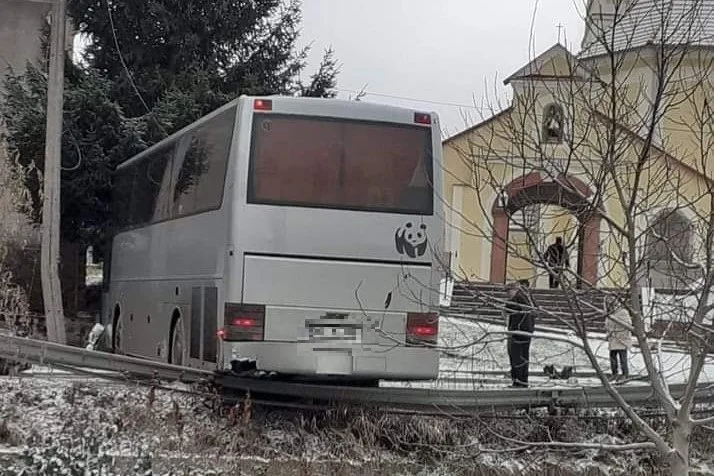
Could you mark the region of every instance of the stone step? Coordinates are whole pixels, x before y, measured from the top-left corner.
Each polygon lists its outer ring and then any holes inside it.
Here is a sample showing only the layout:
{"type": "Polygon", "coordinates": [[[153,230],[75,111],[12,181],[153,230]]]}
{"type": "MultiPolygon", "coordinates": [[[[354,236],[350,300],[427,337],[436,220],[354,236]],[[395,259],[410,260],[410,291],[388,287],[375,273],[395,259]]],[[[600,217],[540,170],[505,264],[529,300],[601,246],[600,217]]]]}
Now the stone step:
{"type": "MultiPolygon", "coordinates": [[[[543,330],[543,328],[568,329],[565,322],[558,320],[554,320],[536,319],[534,323],[536,330],[543,330]]],[[[470,315],[465,318],[475,321],[495,325],[503,325],[504,323],[503,319],[494,316],[474,315],[470,315]]],[[[588,332],[597,333],[605,333],[604,325],[588,322],[584,324],[588,332]]]]}
{"type": "MultiPolygon", "coordinates": [[[[555,310],[565,312],[592,313],[596,314],[602,312],[596,307],[592,307],[586,303],[552,303],[534,302],[534,309],[555,310]]],[[[506,303],[493,301],[452,301],[450,307],[456,307],[480,309],[496,309],[500,310],[506,308],[506,303]]]]}
{"type": "MultiPolygon", "coordinates": [[[[536,315],[551,315],[559,317],[566,317],[596,319],[604,319],[600,313],[594,312],[574,312],[567,310],[540,308],[536,308],[534,311],[536,315]]],[[[503,310],[499,308],[480,307],[460,306],[452,306],[445,309],[451,312],[487,313],[494,315],[503,315],[503,310]]]]}
{"type": "MultiPolygon", "coordinates": [[[[574,316],[583,317],[581,316],[595,317],[603,315],[598,311],[594,311],[586,308],[574,309],[563,307],[552,307],[538,306],[532,309],[540,313],[550,313],[561,316],[574,316]]],[[[478,312],[483,312],[502,313],[506,308],[497,306],[462,305],[453,305],[448,307],[454,311],[459,310],[478,312]]]]}
{"type": "MultiPolygon", "coordinates": [[[[536,289],[529,289],[530,294],[537,296],[560,296],[565,297],[569,296],[601,298],[607,295],[617,294],[626,295],[624,292],[619,293],[609,292],[605,293],[599,290],[595,291],[571,291],[544,289],[536,289]]],[[[503,288],[497,289],[486,289],[471,287],[465,287],[459,288],[455,287],[452,294],[457,295],[489,294],[502,295],[507,294],[507,290],[503,288]]]]}
{"type": "MultiPolygon", "coordinates": [[[[591,316],[585,315],[576,317],[570,314],[564,314],[545,312],[534,315],[536,320],[547,320],[555,322],[561,322],[565,321],[570,322],[580,321],[596,323],[603,326],[605,321],[598,316],[591,316]]],[[[472,315],[487,316],[503,320],[503,315],[498,311],[495,312],[486,310],[460,309],[452,309],[444,309],[444,314],[459,314],[472,315]]]]}
{"type": "MultiPolygon", "coordinates": [[[[586,309],[599,308],[601,304],[584,299],[575,301],[566,299],[545,299],[534,295],[533,302],[537,307],[547,307],[551,306],[558,307],[562,307],[570,309],[586,309]]],[[[505,297],[487,296],[481,297],[459,297],[450,299],[452,303],[461,304],[478,304],[490,306],[500,306],[505,304],[509,300],[505,297]]]]}
{"type": "MultiPolygon", "coordinates": [[[[506,291],[507,287],[503,285],[485,284],[473,284],[455,283],[454,288],[454,292],[465,290],[477,290],[485,292],[489,292],[506,291]]],[[[596,288],[594,289],[580,289],[568,290],[568,292],[576,292],[584,294],[592,293],[602,295],[602,294],[623,293],[629,292],[629,289],[617,288],[596,288]]],[[[564,293],[565,291],[561,289],[539,288],[529,288],[531,292],[542,293],[564,293]]]]}
{"type": "MultiPolygon", "coordinates": [[[[535,293],[531,293],[530,295],[534,300],[547,302],[548,301],[571,302],[600,302],[602,297],[566,295],[543,295],[535,293]]],[[[463,294],[456,294],[452,295],[452,299],[508,299],[508,295],[505,293],[465,293],[463,294]]]]}
{"type": "MultiPolygon", "coordinates": [[[[530,295],[537,299],[563,299],[570,300],[574,299],[593,300],[601,300],[604,296],[601,294],[568,294],[560,292],[559,293],[547,292],[537,292],[531,291],[530,295]]],[[[509,295],[505,291],[495,292],[485,292],[470,290],[464,290],[464,291],[452,293],[452,298],[457,297],[470,297],[485,296],[504,297],[509,295]]]]}
{"type": "MultiPolygon", "coordinates": [[[[612,293],[624,291],[613,289],[579,290],[574,293],[558,289],[550,289],[530,288],[530,294],[537,308],[535,320],[537,326],[565,327],[568,322],[582,321],[590,332],[604,332],[604,320],[593,307],[599,307],[604,292],[612,293]]],[[[452,297],[451,307],[443,309],[447,313],[461,314],[474,316],[478,319],[499,324],[503,322],[503,307],[508,298],[506,287],[502,285],[475,283],[456,283],[452,297]]]]}

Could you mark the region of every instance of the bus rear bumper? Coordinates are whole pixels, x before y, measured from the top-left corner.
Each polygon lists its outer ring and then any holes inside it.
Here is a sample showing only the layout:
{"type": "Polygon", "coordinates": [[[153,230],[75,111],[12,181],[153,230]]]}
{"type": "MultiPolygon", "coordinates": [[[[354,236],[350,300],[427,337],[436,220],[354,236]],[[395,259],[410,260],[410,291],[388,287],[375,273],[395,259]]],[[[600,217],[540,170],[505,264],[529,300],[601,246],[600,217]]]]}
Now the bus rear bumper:
{"type": "Polygon", "coordinates": [[[438,350],[420,347],[364,345],[360,346],[321,348],[308,343],[270,342],[223,342],[222,369],[231,369],[231,361],[244,359],[255,360],[257,369],[293,375],[336,376],[363,379],[402,380],[425,380],[436,379],[438,375],[439,359],[438,350]]]}

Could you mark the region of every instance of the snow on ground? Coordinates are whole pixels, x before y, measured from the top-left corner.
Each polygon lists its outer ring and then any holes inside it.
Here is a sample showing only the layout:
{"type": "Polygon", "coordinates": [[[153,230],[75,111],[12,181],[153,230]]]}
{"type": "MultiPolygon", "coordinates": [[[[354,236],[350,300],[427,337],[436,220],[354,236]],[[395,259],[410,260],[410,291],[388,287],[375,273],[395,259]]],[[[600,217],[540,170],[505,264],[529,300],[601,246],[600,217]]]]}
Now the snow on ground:
{"type": "MultiPolygon", "coordinates": [[[[465,388],[482,387],[486,388],[510,385],[509,364],[504,327],[457,317],[442,317],[440,321],[439,345],[442,350],[440,361],[440,382],[409,383],[391,382],[384,385],[428,387],[443,386],[465,388]],[[456,383],[451,379],[458,378],[456,383]]],[[[532,387],[543,386],[549,388],[558,385],[600,385],[600,381],[593,376],[594,370],[584,350],[578,347],[582,342],[574,335],[567,336],[561,329],[550,332],[546,330],[536,331],[530,347],[531,372],[542,372],[545,365],[553,365],[559,370],[566,366],[572,366],[576,372],[593,375],[587,378],[579,377],[568,382],[551,380],[535,375],[530,378],[532,387]]],[[[664,347],[661,353],[656,355],[657,362],[670,384],[686,382],[690,364],[690,357],[679,349],[664,347]]],[[[588,341],[602,369],[609,375],[610,371],[608,344],[603,334],[592,334],[588,341]]],[[[645,365],[640,349],[635,346],[628,352],[630,375],[646,375],[645,365]]],[[[701,382],[714,381],[714,359],[710,356],[700,378],[701,382]]],[[[647,383],[632,381],[626,385],[644,385],[647,383]]]]}
{"type": "MultiPolygon", "coordinates": [[[[664,319],[676,322],[691,322],[695,315],[703,296],[695,290],[701,285],[701,281],[691,287],[690,291],[686,294],[649,293],[645,300],[645,315],[651,322],[657,319],[664,319]]],[[[714,313],[711,309],[707,314],[705,320],[711,321],[714,313]]],[[[714,295],[710,294],[708,305],[714,304],[714,295]]]]}
{"type": "MultiPolygon", "coordinates": [[[[620,474],[637,475],[650,456],[634,452],[612,455],[595,450],[570,450],[561,452],[536,448],[520,452],[505,451],[510,445],[492,434],[495,430],[522,439],[542,439],[544,434],[562,441],[583,441],[593,443],[629,443],[634,436],[627,422],[618,427],[619,411],[589,411],[590,420],[574,416],[557,419],[535,412],[522,419],[459,421],[441,419],[337,412],[327,416],[299,412],[237,408],[235,412],[225,409],[220,413],[207,409],[205,398],[190,394],[191,387],[180,385],[153,393],[144,387],[87,377],[36,365],[18,377],[0,377],[0,476],[60,474],[145,475],[269,474],[274,475],[382,474],[427,476],[468,474],[501,475],[532,474],[620,474]]],[[[440,322],[441,378],[461,378],[459,384],[450,379],[448,386],[463,388],[508,386],[508,362],[503,327],[454,317],[443,317],[440,322]]],[[[574,366],[578,373],[592,373],[591,365],[574,336],[565,336],[561,330],[539,330],[531,345],[532,372],[541,371],[544,365],[574,366]]],[[[685,353],[666,348],[659,357],[669,382],[683,382],[689,361],[685,353]]],[[[708,437],[691,452],[703,475],[713,465],[714,445],[708,437]]],[[[604,336],[593,335],[589,342],[606,372],[609,368],[608,350],[604,336]]],[[[596,379],[586,377],[565,383],[532,376],[532,386],[599,385],[596,379]]],[[[639,349],[635,348],[628,355],[633,375],[645,371],[639,349]]],[[[708,362],[701,379],[714,381],[714,362],[708,362]]],[[[425,386],[443,386],[445,381],[425,386]]],[[[645,385],[641,381],[626,385],[645,385]]]]}
{"type": "MultiPolygon", "coordinates": [[[[0,476],[35,475],[220,475],[359,475],[376,474],[429,476],[479,474],[487,475],[554,474],[565,476],[584,474],[646,474],[638,468],[651,457],[634,451],[610,456],[595,450],[557,452],[536,448],[526,451],[505,451],[510,445],[493,434],[498,431],[517,438],[538,437],[545,431],[560,440],[619,443],[628,441],[627,423],[620,429],[609,413],[600,415],[604,420],[555,419],[534,413],[517,420],[501,419],[462,421],[424,417],[391,416],[353,411],[335,411],[329,414],[238,407],[237,412],[208,410],[202,398],[184,393],[190,388],[182,385],[153,392],[144,387],[86,378],[81,382],[45,375],[40,377],[0,377],[0,476]]],[[[712,447],[702,446],[692,452],[697,463],[711,464],[712,447]]]]}

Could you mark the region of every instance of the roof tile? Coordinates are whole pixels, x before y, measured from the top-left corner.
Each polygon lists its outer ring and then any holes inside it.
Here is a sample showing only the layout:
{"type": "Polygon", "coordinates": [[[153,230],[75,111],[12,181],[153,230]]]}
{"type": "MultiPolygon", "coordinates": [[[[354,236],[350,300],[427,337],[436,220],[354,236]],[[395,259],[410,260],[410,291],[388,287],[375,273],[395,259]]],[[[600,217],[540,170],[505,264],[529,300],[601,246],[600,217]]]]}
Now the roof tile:
{"type": "MultiPolygon", "coordinates": [[[[607,40],[614,52],[641,47],[651,43],[663,45],[681,45],[714,46],[714,0],[634,0],[634,4],[617,20],[614,28],[614,40],[607,40]]],[[[586,57],[606,54],[607,50],[600,42],[596,41],[590,45],[586,45],[580,55],[586,57]]]]}

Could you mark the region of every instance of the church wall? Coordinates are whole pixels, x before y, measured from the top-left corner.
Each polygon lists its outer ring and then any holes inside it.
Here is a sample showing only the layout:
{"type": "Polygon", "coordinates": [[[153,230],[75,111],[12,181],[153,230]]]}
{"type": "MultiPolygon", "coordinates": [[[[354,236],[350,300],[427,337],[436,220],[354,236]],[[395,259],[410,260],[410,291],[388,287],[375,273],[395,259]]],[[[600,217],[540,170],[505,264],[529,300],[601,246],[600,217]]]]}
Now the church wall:
{"type": "Polygon", "coordinates": [[[451,146],[443,146],[444,174],[443,197],[446,202],[446,220],[447,252],[451,253],[451,259],[452,273],[457,276],[461,274],[464,259],[462,249],[468,238],[464,232],[464,227],[470,220],[468,213],[464,208],[471,198],[468,193],[471,188],[472,174],[468,150],[469,144],[466,136],[452,142],[451,146]]]}
{"type": "MultiPolygon", "coordinates": [[[[657,61],[653,50],[648,48],[640,48],[623,56],[617,55],[614,59],[615,63],[613,72],[612,58],[605,56],[587,60],[587,64],[602,81],[605,87],[599,86],[592,89],[590,96],[586,101],[592,106],[597,105],[600,111],[609,116],[613,115],[613,105],[615,109],[614,115],[618,122],[640,132],[645,132],[649,125],[648,117],[651,117],[651,105],[656,93],[656,77],[653,72],[656,68],[657,61]],[[614,81],[614,92],[611,85],[614,81]]],[[[660,137],[658,129],[654,137],[655,143],[659,143],[660,137]]]]}
{"type": "MultiPolygon", "coordinates": [[[[594,103],[603,109],[607,104],[594,102],[605,95],[591,84],[579,84],[577,100],[567,100],[567,93],[575,87],[569,80],[534,80],[530,78],[512,80],[515,95],[513,111],[475,128],[454,140],[445,142],[444,153],[447,164],[456,177],[446,178],[445,195],[451,202],[458,195],[464,218],[459,225],[463,231],[451,241],[458,250],[458,262],[464,276],[477,280],[488,280],[490,276],[490,260],[493,247],[492,207],[497,199],[497,188],[520,176],[536,171],[547,177],[563,172],[580,179],[593,190],[599,187],[592,183],[606,151],[610,128],[608,122],[593,118],[591,111],[594,103]],[[566,141],[559,145],[544,144],[541,139],[544,106],[554,101],[563,103],[565,109],[567,133],[575,137],[575,150],[570,150],[566,141]],[[453,151],[460,148],[469,158],[466,162],[453,151]],[[527,120],[519,121],[518,114],[528,114],[527,120]],[[463,189],[454,195],[454,187],[463,189]]],[[[683,167],[677,162],[653,151],[641,179],[639,194],[643,198],[638,205],[636,231],[640,235],[649,221],[662,207],[685,206],[691,209],[690,216],[708,217],[707,188],[701,177],[683,167]]],[[[601,254],[598,270],[599,286],[622,286],[627,284],[625,265],[634,258],[624,249],[622,236],[607,221],[611,220],[621,227],[626,226],[622,205],[611,183],[603,197],[601,207],[606,218],[600,222],[599,239],[601,254]]],[[[617,76],[624,76],[627,69],[634,70],[618,89],[618,120],[628,116],[631,125],[638,114],[627,106],[636,102],[641,109],[643,98],[649,97],[656,84],[646,72],[650,67],[645,55],[627,57],[617,76]]],[[[642,141],[623,129],[618,129],[618,175],[627,192],[634,182],[634,165],[642,151],[642,141]]],[[[543,217],[539,231],[546,234],[547,242],[537,244],[542,248],[566,228],[575,226],[575,218],[561,213],[558,217],[543,217]]],[[[529,263],[517,257],[514,249],[509,249],[506,272],[507,278],[532,277],[533,270],[529,263]]],[[[509,246],[518,248],[521,254],[530,255],[531,251],[523,243],[524,233],[510,230],[509,246]]],[[[673,135],[663,135],[665,150],[673,153],[685,141],[678,139],[676,144],[670,144],[673,135]]],[[[644,235],[640,237],[634,259],[640,259],[644,251],[644,235]]],[[[572,255],[571,267],[578,263],[572,255]]],[[[703,92],[698,99],[703,104],[703,92]]],[[[701,251],[701,236],[698,247],[701,251]]]]}
{"type": "Polygon", "coordinates": [[[566,242],[576,239],[577,221],[569,211],[561,207],[552,205],[542,207],[542,232],[546,239],[545,247],[549,244],[559,235],[566,242]]]}
{"type": "Polygon", "coordinates": [[[600,286],[607,287],[621,287],[624,283],[623,279],[624,265],[622,251],[621,247],[622,241],[618,239],[618,233],[612,229],[607,221],[603,220],[600,231],[600,249],[601,253],[599,263],[599,270],[600,286]]]}
{"type": "Polygon", "coordinates": [[[517,229],[511,228],[508,235],[508,251],[506,265],[506,280],[510,281],[522,279],[526,279],[532,282],[535,277],[536,269],[533,263],[533,247],[528,235],[525,231],[517,229]]]}
{"type": "Polygon", "coordinates": [[[624,213],[619,201],[615,200],[607,201],[603,206],[606,218],[601,222],[600,235],[600,267],[599,276],[600,280],[599,285],[605,287],[621,287],[626,285],[627,281],[626,276],[626,271],[629,260],[628,255],[628,242],[623,239],[617,227],[626,228],[623,217],[624,213]],[[608,221],[614,221],[618,226],[613,226],[608,221]]]}
{"type": "MultiPolygon", "coordinates": [[[[640,263],[643,276],[645,272],[643,258],[645,250],[645,231],[657,214],[662,210],[680,209],[694,222],[699,222],[699,227],[709,221],[709,194],[705,180],[700,176],[661,154],[653,154],[648,165],[643,169],[638,190],[637,209],[635,216],[635,232],[638,237],[634,258],[640,263]]],[[[603,270],[601,286],[621,286],[628,282],[626,265],[632,258],[628,245],[616,229],[604,223],[601,232],[601,257],[603,270]]],[[[608,219],[612,220],[619,226],[627,229],[622,204],[616,193],[615,189],[611,186],[603,193],[606,198],[604,205],[608,219]]],[[[635,179],[634,162],[638,150],[633,147],[631,165],[618,172],[625,187],[625,193],[629,195],[635,179]]],[[[701,227],[693,240],[694,249],[699,251],[699,259],[703,257],[704,250],[702,246],[703,231],[701,227]]]]}
{"type": "MultiPolygon", "coordinates": [[[[660,82],[665,82],[665,91],[659,107],[659,113],[664,115],[659,124],[655,126],[654,143],[668,152],[701,171],[704,171],[701,149],[709,150],[712,145],[711,123],[702,114],[706,97],[708,104],[714,104],[714,84],[711,79],[714,75],[714,52],[707,50],[693,49],[688,52],[674,53],[669,60],[670,69],[664,77],[658,77],[654,49],[642,48],[630,53],[623,59],[616,72],[619,93],[617,100],[620,105],[617,115],[619,120],[644,134],[650,129],[651,104],[660,82]],[[708,122],[703,139],[697,131],[702,122],[708,122]],[[637,109],[638,115],[627,113],[637,109]]],[[[591,62],[590,66],[597,71],[600,76],[606,83],[611,81],[609,58],[600,58],[597,63],[591,62]]],[[[601,108],[608,113],[607,101],[603,99],[601,108]]],[[[714,171],[705,171],[709,176],[714,178],[714,171]]]]}
{"type": "Polygon", "coordinates": [[[714,185],[698,174],[660,156],[657,160],[657,168],[650,171],[651,178],[648,182],[652,184],[652,201],[645,214],[651,222],[660,210],[680,210],[696,227],[692,242],[695,252],[695,259],[703,259],[705,255],[704,243],[707,227],[714,225],[714,220],[711,215],[710,200],[714,185]],[[664,184],[660,183],[659,177],[666,172],[668,178],[664,184]]]}
{"type": "Polygon", "coordinates": [[[475,281],[488,281],[491,249],[491,233],[490,218],[487,213],[488,207],[485,211],[482,203],[489,200],[493,194],[487,191],[479,192],[473,187],[464,187],[463,196],[463,217],[461,231],[461,242],[458,250],[459,256],[459,268],[456,273],[458,277],[475,281]]]}
{"type": "Polygon", "coordinates": [[[665,149],[698,170],[714,178],[714,167],[704,165],[711,163],[714,158],[713,148],[714,144],[713,123],[711,108],[714,103],[714,84],[710,78],[714,78],[714,53],[692,53],[669,86],[671,98],[662,121],[663,134],[666,138],[664,144],[665,149]]]}
{"type": "Polygon", "coordinates": [[[453,271],[457,278],[479,281],[489,281],[492,234],[491,211],[498,194],[490,185],[495,177],[497,181],[507,183],[506,168],[499,159],[510,155],[509,146],[503,139],[504,133],[497,120],[483,126],[476,132],[466,134],[458,138],[445,141],[443,148],[443,154],[445,167],[444,182],[444,196],[448,203],[450,244],[454,247],[451,252],[456,253],[453,271]]]}

